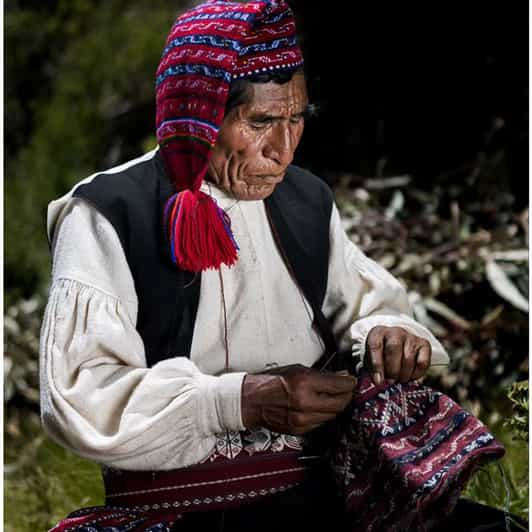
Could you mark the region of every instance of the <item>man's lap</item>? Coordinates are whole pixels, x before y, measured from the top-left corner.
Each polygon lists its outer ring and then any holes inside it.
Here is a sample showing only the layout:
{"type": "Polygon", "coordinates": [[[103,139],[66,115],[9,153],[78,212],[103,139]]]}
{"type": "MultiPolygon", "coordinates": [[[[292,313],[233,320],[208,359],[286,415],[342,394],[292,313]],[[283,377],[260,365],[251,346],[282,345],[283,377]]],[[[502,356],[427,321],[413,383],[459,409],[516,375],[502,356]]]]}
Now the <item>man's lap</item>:
{"type": "MultiPolygon", "coordinates": [[[[344,530],[354,532],[347,523],[342,523],[341,501],[333,496],[334,486],[330,484],[330,479],[322,479],[314,478],[305,484],[235,510],[186,514],[181,520],[174,525],[171,532],[183,532],[203,530],[213,530],[227,532],[254,531],[252,532],[273,531],[277,532],[307,530],[325,530],[332,532],[344,530]]],[[[437,531],[441,532],[451,530],[455,532],[510,532],[524,530],[513,523],[515,519],[527,529],[527,523],[512,516],[506,520],[504,512],[466,499],[460,499],[450,517],[437,531]]]]}
{"type": "Polygon", "coordinates": [[[341,500],[335,495],[336,489],[331,475],[317,470],[312,472],[304,483],[287,491],[270,496],[255,503],[243,505],[240,509],[187,514],[173,526],[172,532],[178,532],[192,530],[223,530],[227,532],[254,531],[252,532],[311,530],[326,527],[331,531],[341,528],[341,500]]]}

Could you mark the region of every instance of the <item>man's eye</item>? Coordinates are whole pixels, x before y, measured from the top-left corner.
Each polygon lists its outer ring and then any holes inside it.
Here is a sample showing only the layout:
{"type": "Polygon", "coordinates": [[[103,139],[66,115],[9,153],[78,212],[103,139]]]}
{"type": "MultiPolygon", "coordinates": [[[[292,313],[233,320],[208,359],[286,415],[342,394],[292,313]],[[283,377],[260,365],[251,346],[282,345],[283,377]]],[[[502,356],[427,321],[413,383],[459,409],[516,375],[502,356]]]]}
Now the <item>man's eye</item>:
{"type": "Polygon", "coordinates": [[[294,124],[298,124],[304,121],[304,115],[300,114],[302,115],[297,115],[290,118],[290,123],[294,124]]]}
{"type": "Polygon", "coordinates": [[[255,129],[263,129],[269,126],[271,122],[271,120],[267,118],[262,118],[264,119],[255,119],[250,121],[250,125],[255,129]]]}

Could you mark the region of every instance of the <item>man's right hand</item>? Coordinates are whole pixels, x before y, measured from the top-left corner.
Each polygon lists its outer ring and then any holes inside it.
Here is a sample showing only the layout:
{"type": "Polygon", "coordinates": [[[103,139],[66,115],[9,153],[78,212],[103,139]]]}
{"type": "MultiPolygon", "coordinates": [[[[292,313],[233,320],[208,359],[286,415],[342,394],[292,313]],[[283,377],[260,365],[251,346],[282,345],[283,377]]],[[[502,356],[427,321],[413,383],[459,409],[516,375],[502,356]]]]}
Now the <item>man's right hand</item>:
{"type": "Polygon", "coordinates": [[[276,432],[285,434],[302,435],[316,428],[335,417],[351,402],[357,380],[351,376],[329,373],[324,373],[299,365],[294,365],[275,369],[263,374],[249,374],[244,378],[242,393],[242,414],[244,426],[250,430],[260,427],[264,427],[276,432]]]}

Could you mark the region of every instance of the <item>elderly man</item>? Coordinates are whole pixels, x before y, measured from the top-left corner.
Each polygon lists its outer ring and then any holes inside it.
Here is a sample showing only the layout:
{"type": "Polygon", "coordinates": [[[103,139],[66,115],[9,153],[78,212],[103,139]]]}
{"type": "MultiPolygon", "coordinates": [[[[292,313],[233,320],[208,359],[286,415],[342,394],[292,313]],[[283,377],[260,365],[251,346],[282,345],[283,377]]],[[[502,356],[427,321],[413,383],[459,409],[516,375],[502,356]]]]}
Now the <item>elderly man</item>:
{"type": "Polygon", "coordinates": [[[103,465],[107,507],[80,510],[53,530],[183,530],[205,526],[228,530],[286,530],[331,523],[341,512],[334,487],[318,455],[310,453],[301,437],[331,423],[352,402],[357,380],[342,369],[365,363],[376,386],[422,378],[430,364],[446,364],[447,354],[431,333],[413,320],[405,291],[397,280],[361,252],[347,237],[328,188],[311,173],[291,165],[310,108],[292,14],[282,0],[246,3],[210,1],[180,16],[170,32],[157,74],[157,149],[138,159],[86,178],[48,208],[48,230],[53,252],[53,279],[42,332],[41,382],[43,427],[64,446],[103,465]],[[341,365],[341,352],[350,354],[341,365]]]}

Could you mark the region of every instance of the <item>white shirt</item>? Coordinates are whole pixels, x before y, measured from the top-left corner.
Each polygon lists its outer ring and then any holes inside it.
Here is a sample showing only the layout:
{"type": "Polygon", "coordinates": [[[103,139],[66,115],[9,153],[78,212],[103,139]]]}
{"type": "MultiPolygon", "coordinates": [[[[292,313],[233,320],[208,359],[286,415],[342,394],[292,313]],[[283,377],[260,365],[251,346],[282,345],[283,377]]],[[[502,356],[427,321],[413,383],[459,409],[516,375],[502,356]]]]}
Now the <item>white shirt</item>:
{"type": "MultiPolygon", "coordinates": [[[[263,201],[236,201],[212,185],[203,184],[203,190],[211,193],[231,217],[233,232],[240,249],[237,264],[231,268],[221,267],[227,320],[229,369],[226,373],[225,323],[219,271],[202,271],[200,296],[190,358],[178,355],[147,368],[142,339],[135,328],[138,306],[134,284],[119,238],[109,221],[88,203],[69,194],[50,204],[48,227],[53,236],[53,258],[52,281],[41,334],[41,406],[43,425],[54,439],[82,455],[103,464],[123,469],[154,470],[178,468],[203,461],[213,450],[218,432],[244,430],[241,414],[241,386],[246,372],[258,372],[273,365],[302,364],[310,366],[320,358],[324,345],[312,327],[312,311],[287,270],[278,251],[267,221],[263,201]]],[[[327,290],[322,308],[342,346],[363,357],[367,333],[376,325],[399,326],[431,342],[433,364],[446,364],[449,358],[438,340],[428,330],[413,319],[405,290],[395,278],[366,256],[346,237],[337,208],[333,206],[330,224],[330,256],[327,290]]]]}

